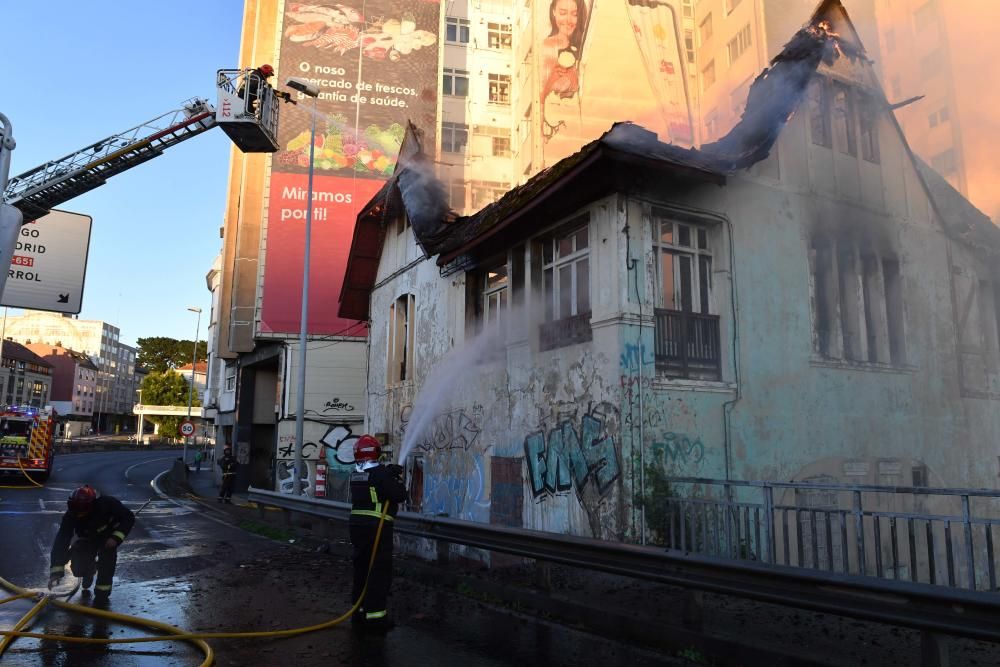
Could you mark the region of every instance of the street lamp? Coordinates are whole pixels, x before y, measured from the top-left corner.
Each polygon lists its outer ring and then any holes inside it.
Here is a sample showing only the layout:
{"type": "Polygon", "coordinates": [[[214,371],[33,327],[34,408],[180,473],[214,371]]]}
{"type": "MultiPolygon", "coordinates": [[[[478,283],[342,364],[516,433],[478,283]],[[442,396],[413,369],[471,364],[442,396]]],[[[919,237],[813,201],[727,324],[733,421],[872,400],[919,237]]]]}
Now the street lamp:
{"type": "Polygon", "coordinates": [[[143,389],[137,389],[136,392],[138,395],[138,404],[139,412],[137,417],[136,446],[140,446],[143,433],[143,428],[144,422],[143,418],[142,397],[143,389]]]}
{"type": "MultiPolygon", "coordinates": [[[[200,316],[202,309],[198,307],[188,307],[186,310],[197,313],[196,334],[192,354],[192,366],[191,377],[189,387],[189,393],[187,409],[187,420],[190,421],[192,408],[193,390],[196,374],[196,362],[198,339],[200,331],[200,316]]],[[[184,436],[183,459],[185,466],[187,463],[187,454],[188,436],[184,436]]]]}
{"type": "Polygon", "coordinates": [[[285,85],[313,99],[310,142],[305,227],[305,235],[301,305],[299,346],[300,344],[296,399],[295,450],[292,494],[297,496],[302,493],[301,483],[303,464],[303,457],[305,394],[307,332],[308,324],[308,302],[310,271],[311,229],[313,203],[312,202],[317,102],[320,92],[319,88],[305,79],[290,78],[285,85]]]}

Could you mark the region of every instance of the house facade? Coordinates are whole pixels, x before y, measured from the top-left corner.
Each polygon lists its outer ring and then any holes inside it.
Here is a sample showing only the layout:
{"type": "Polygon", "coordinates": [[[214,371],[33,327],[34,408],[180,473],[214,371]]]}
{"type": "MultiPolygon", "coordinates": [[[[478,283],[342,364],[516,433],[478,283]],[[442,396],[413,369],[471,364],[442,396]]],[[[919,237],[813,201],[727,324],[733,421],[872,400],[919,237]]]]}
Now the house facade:
{"type": "Polygon", "coordinates": [[[371,319],[366,424],[408,469],[413,509],[469,520],[628,541],[645,539],[641,498],[663,490],[646,485],[648,477],[673,477],[997,488],[999,427],[998,230],[910,151],[845,12],[838,2],[827,2],[752,87],[744,119],[725,139],[692,152],[662,143],[638,126],[623,124],[471,217],[430,220],[424,203],[440,188],[413,176],[421,167],[414,159],[360,216],[352,253],[379,247],[377,270],[358,293],[341,299],[341,316],[371,319]]]}
{"type": "Polygon", "coordinates": [[[60,346],[41,343],[32,343],[25,347],[50,364],[52,368],[52,379],[50,403],[56,412],[62,436],[66,438],[89,434],[91,428],[91,423],[95,407],[98,367],[85,354],[60,346]]]}

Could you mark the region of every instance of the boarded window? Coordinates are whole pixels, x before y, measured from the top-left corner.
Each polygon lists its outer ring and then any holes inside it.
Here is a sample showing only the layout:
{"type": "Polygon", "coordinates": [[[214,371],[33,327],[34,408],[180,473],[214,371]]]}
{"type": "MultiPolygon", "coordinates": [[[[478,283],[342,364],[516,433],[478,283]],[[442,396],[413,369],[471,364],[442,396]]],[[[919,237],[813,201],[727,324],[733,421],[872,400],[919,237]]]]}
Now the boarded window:
{"type": "Polygon", "coordinates": [[[501,457],[493,456],[491,460],[491,487],[490,524],[513,527],[521,527],[523,523],[523,486],[522,471],[524,466],[522,457],[501,457]]]}

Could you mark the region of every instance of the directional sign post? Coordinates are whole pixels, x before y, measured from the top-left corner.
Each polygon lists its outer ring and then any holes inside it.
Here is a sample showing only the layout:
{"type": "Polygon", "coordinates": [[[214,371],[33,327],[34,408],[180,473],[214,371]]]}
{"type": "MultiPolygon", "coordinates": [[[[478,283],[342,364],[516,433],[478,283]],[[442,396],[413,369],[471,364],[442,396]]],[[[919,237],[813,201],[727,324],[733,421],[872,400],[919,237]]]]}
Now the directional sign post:
{"type": "Polygon", "coordinates": [[[81,311],[92,220],[89,216],[61,211],[53,211],[39,219],[19,227],[13,244],[13,255],[10,259],[6,285],[0,298],[0,305],[21,308],[77,314],[81,311]]]}
{"type": "Polygon", "coordinates": [[[188,437],[192,436],[195,432],[195,426],[192,421],[184,420],[179,425],[179,434],[184,437],[188,437]]]}

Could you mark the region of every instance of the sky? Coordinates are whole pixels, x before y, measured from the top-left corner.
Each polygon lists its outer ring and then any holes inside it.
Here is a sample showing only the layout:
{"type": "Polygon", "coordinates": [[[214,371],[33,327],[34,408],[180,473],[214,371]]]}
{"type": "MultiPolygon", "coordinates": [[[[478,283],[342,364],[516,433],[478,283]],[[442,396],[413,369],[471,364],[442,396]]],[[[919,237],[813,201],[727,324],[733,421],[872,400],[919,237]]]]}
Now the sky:
{"type": "MultiPolygon", "coordinates": [[[[7,82],[0,94],[0,110],[10,120],[17,146],[12,155],[11,177],[181,107],[187,98],[204,97],[215,103],[215,74],[217,69],[256,65],[238,62],[243,0],[173,0],[169,2],[90,0],[52,0],[48,2],[3,2],[3,59],[7,82]]],[[[121,340],[132,345],[139,337],[160,336],[193,339],[198,317],[186,308],[201,307],[200,338],[204,339],[211,300],[204,279],[221,247],[219,229],[223,222],[231,142],[217,127],[166,151],[160,157],[111,178],[102,186],[63,204],[61,209],[93,216],[93,225],[81,319],[101,319],[121,328],[121,340]]]]}

